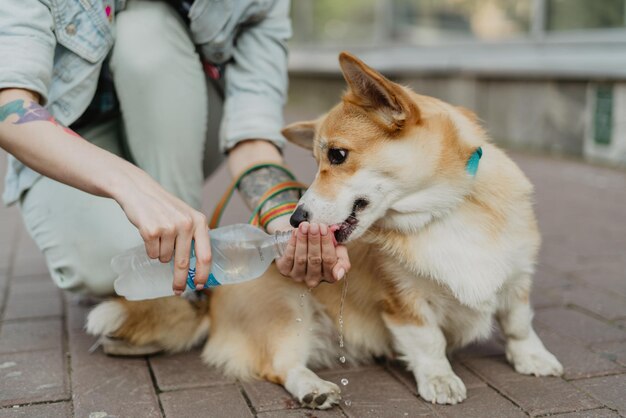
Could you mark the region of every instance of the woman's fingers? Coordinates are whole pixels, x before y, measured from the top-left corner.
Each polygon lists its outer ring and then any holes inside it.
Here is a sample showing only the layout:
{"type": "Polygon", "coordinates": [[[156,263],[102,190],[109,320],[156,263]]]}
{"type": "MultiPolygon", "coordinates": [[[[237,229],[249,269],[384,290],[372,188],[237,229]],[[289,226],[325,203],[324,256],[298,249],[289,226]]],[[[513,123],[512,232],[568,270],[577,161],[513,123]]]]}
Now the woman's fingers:
{"type": "Polygon", "coordinates": [[[162,263],[166,263],[170,262],[174,252],[175,242],[176,242],[177,232],[174,226],[167,225],[162,228],[163,232],[162,232],[160,237],[159,254],[159,259],[162,263]]]}
{"type": "Polygon", "coordinates": [[[151,259],[155,259],[159,257],[159,252],[160,238],[159,233],[157,228],[147,228],[143,229],[140,229],[140,234],[144,242],[147,254],[151,259]]]}
{"type": "MultiPolygon", "coordinates": [[[[287,246],[284,251],[283,256],[276,260],[276,265],[280,273],[285,276],[289,276],[293,268],[294,263],[298,231],[296,228],[292,233],[289,241],[287,246]]],[[[303,279],[297,278],[293,278],[295,281],[299,282],[303,279]]]]}
{"type": "Polygon", "coordinates": [[[308,247],[306,279],[305,279],[307,286],[311,288],[317,286],[322,278],[322,257],[321,248],[320,225],[313,223],[309,225],[307,248],[308,247]]]}
{"type": "Polygon", "coordinates": [[[202,289],[207,281],[211,269],[212,257],[207,219],[204,215],[200,214],[195,218],[194,229],[194,248],[196,260],[196,274],[194,282],[195,282],[197,291],[198,290],[202,289]]]}
{"type": "Polygon", "coordinates": [[[338,245],[336,248],[337,263],[335,265],[332,270],[335,280],[339,280],[343,279],[350,269],[351,267],[346,246],[342,245],[338,245]]]}
{"type": "Polygon", "coordinates": [[[174,272],[173,289],[176,295],[180,295],[185,290],[190,261],[191,241],[191,235],[188,233],[184,235],[178,235],[175,245],[174,263],[174,272]]]}
{"type": "Polygon", "coordinates": [[[309,223],[304,222],[299,225],[296,243],[296,247],[293,266],[290,275],[290,277],[301,280],[305,279],[308,261],[308,241],[309,223]]]}
{"type": "Polygon", "coordinates": [[[333,283],[344,278],[350,268],[350,263],[346,246],[337,245],[331,228],[323,224],[311,224],[304,222],[293,232],[282,256],[276,260],[276,266],[281,274],[288,277],[297,282],[305,281],[308,287],[315,287],[323,280],[333,283]]]}

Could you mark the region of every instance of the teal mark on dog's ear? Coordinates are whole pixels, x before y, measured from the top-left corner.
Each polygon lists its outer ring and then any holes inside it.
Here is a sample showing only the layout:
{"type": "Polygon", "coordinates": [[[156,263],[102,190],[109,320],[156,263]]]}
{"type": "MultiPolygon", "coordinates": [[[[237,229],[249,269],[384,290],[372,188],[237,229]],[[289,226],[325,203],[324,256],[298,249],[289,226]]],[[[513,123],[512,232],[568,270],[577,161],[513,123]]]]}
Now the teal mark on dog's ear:
{"type": "Polygon", "coordinates": [[[281,131],[283,135],[288,141],[306,149],[312,150],[315,136],[316,121],[306,121],[302,122],[297,122],[289,125],[281,131]]]}
{"type": "Polygon", "coordinates": [[[471,155],[467,162],[466,167],[467,172],[472,176],[475,176],[477,172],[480,160],[483,154],[483,151],[481,147],[478,147],[475,152],[471,155]]]}

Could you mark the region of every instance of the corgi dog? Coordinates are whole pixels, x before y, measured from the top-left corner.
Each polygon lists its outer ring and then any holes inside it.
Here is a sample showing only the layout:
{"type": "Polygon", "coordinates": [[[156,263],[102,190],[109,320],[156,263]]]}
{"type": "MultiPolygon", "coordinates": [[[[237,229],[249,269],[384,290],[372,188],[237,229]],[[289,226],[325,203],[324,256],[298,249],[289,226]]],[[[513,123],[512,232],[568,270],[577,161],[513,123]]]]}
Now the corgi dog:
{"type": "MultiPolygon", "coordinates": [[[[455,404],[467,398],[465,385],[453,371],[447,356],[451,351],[490,336],[496,318],[506,339],[506,357],[518,373],[540,376],[562,375],[562,365],[544,346],[533,329],[529,295],[540,239],[532,204],[533,187],[521,171],[499,148],[491,144],[473,112],[415,92],[391,81],[346,52],[338,57],[348,88],[340,103],[316,121],[293,123],[282,132],[292,142],[311,150],[319,166],[314,182],[300,200],[290,222],[295,226],[304,221],[334,225],[336,241],[348,245],[352,267],[344,302],[343,331],[346,364],[365,363],[378,356],[399,357],[415,376],[419,396],[432,403],[455,404]]],[[[218,287],[208,292],[204,300],[192,302],[177,297],[135,302],[118,299],[99,304],[88,316],[87,331],[118,347],[121,354],[155,350],[180,351],[202,342],[208,336],[202,355],[204,361],[239,379],[260,378],[283,385],[304,407],[327,409],[340,400],[340,387],[317,376],[311,369],[337,366],[339,314],[342,284],[322,284],[308,293],[303,284],[287,280],[272,266],[261,279],[245,283],[218,287]]]]}

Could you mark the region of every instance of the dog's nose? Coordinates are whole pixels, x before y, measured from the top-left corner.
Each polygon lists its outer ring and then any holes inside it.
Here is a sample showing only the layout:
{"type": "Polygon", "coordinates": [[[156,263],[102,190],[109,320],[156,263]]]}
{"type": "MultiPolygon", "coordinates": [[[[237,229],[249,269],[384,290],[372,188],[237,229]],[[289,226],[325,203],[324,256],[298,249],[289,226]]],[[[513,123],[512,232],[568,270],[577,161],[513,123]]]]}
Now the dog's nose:
{"type": "Polygon", "coordinates": [[[305,210],[303,205],[299,205],[293,214],[291,215],[290,220],[290,224],[295,228],[297,228],[301,223],[309,220],[309,212],[305,210]]]}

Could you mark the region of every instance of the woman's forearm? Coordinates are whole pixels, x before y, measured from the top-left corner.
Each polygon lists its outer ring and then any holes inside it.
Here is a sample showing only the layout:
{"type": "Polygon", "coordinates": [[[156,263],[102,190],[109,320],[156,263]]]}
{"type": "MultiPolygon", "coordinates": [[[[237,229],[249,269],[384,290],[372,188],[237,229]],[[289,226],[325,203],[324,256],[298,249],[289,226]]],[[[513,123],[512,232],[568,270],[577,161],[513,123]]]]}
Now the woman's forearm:
{"type": "Polygon", "coordinates": [[[37,96],[28,91],[19,89],[0,90],[0,146],[26,165],[41,174],[89,193],[96,195],[115,198],[121,191],[122,187],[130,177],[145,174],[128,162],[84,140],[74,132],[56,122],[46,109],[37,104],[37,96]]]}
{"type": "Polygon", "coordinates": [[[20,160],[26,165],[46,176],[94,195],[113,198],[120,206],[132,224],[136,226],[145,243],[146,251],[151,258],[158,258],[162,262],[168,262],[174,257],[174,271],[173,288],[178,295],[185,289],[189,262],[189,256],[192,245],[197,255],[195,283],[201,289],[208,278],[211,262],[211,253],[206,217],[169,193],[147,174],[130,163],[84,140],[73,132],[57,123],[46,110],[37,104],[37,98],[26,90],[0,90],[0,146],[20,160]]]}
{"type": "MultiPolygon", "coordinates": [[[[269,162],[282,164],[282,157],[278,150],[271,142],[262,140],[249,140],[241,143],[231,150],[228,161],[230,171],[234,178],[247,168],[256,163],[269,162]]],[[[252,172],[241,179],[238,189],[245,202],[250,209],[256,208],[265,192],[277,184],[292,180],[284,171],[273,167],[263,167],[252,172]]],[[[299,198],[299,192],[295,190],[288,190],[277,195],[268,200],[260,210],[261,214],[285,202],[296,202],[299,198]]]]}
{"type": "Polygon", "coordinates": [[[229,152],[228,165],[230,173],[233,177],[239,175],[243,170],[256,163],[265,162],[274,162],[282,165],[283,159],[280,153],[272,143],[264,140],[248,140],[240,143],[229,152]]]}

